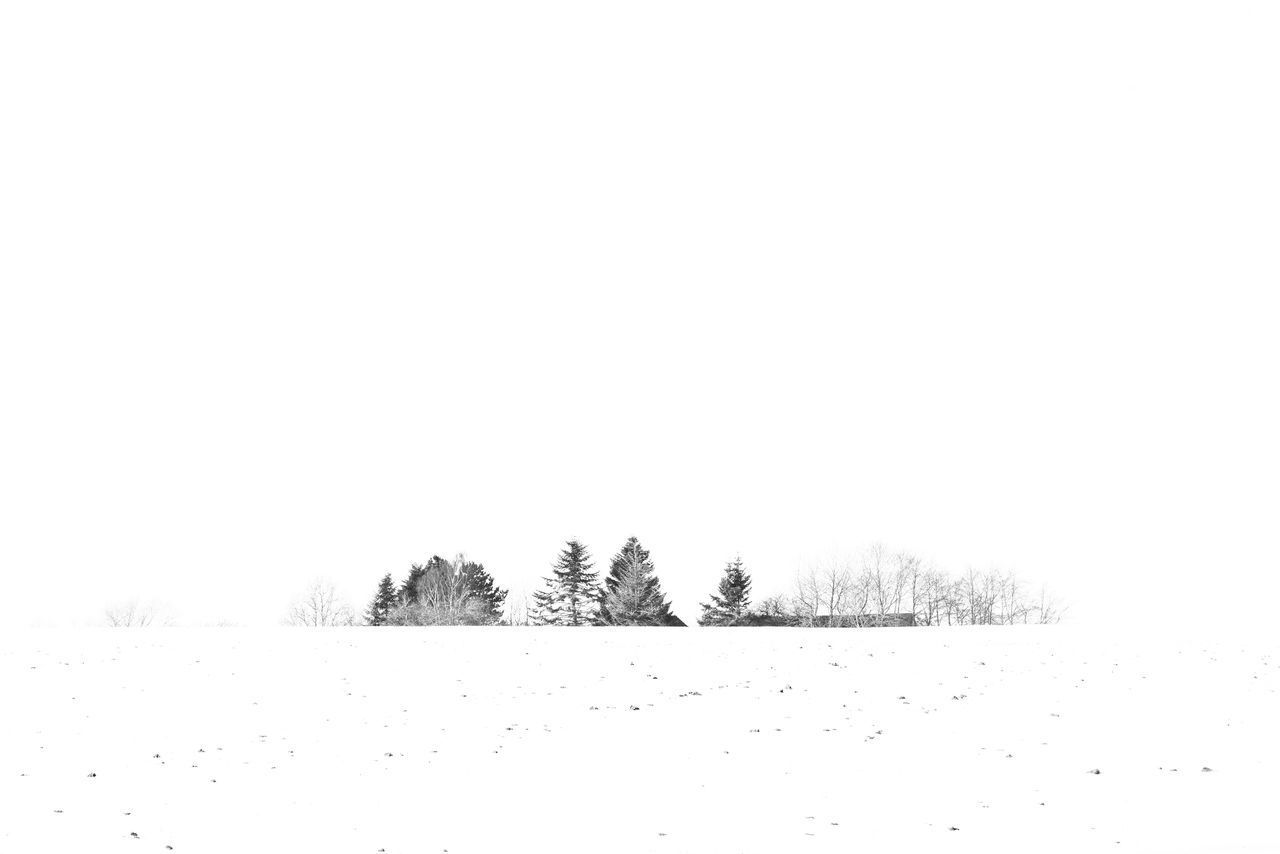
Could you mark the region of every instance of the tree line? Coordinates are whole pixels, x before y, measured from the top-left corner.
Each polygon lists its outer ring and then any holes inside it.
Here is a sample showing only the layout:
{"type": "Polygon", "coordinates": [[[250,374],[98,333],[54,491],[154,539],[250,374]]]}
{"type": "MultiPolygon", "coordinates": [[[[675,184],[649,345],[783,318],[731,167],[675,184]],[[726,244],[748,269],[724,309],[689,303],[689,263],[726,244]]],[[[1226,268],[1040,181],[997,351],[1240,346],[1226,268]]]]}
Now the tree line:
{"type": "MultiPolygon", "coordinates": [[[[1004,625],[1059,622],[1064,610],[1043,587],[1035,591],[1010,572],[971,570],[958,576],[933,568],[909,552],[890,553],[881,546],[872,546],[856,561],[828,561],[797,573],[791,591],[752,603],[751,576],[740,557],[726,563],[717,587],[701,604],[700,626],[836,626],[873,624],[875,618],[908,615],[915,625],[1004,625]]],[[[383,576],[362,620],[368,626],[489,625],[580,626],[684,626],[664,594],[649,552],[632,536],[613,556],[602,580],[585,545],[577,540],[567,541],[532,601],[508,602],[509,591],[499,587],[483,565],[459,555],[451,561],[437,556],[423,564],[413,564],[406,578],[397,583],[389,572],[383,576]]],[[[356,624],[349,610],[330,623],[324,616],[339,613],[332,603],[332,591],[318,599],[314,588],[307,614],[291,622],[308,625],[356,624]]]]}

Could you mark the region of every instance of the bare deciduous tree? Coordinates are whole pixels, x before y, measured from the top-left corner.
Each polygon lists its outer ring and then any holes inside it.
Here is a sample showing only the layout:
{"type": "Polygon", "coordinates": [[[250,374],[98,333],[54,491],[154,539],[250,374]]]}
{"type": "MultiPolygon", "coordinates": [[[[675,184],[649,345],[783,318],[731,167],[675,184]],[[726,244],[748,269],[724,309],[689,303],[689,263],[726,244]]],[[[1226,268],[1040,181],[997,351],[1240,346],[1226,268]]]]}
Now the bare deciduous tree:
{"type": "Polygon", "coordinates": [[[875,544],[865,552],[863,560],[863,572],[859,581],[861,586],[866,592],[868,613],[881,615],[900,612],[904,588],[909,576],[904,570],[903,563],[904,555],[889,556],[883,545],[875,544]]]}
{"type": "Polygon", "coordinates": [[[1054,599],[1042,585],[1037,605],[1032,612],[1034,622],[1040,624],[1054,624],[1060,622],[1067,609],[1061,605],[1054,599]]]}
{"type": "Polygon", "coordinates": [[[789,609],[801,625],[814,625],[821,612],[823,595],[820,571],[814,567],[806,571],[797,571],[795,586],[789,609]]]}
{"type": "Polygon", "coordinates": [[[836,626],[849,624],[866,609],[866,588],[857,584],[845,561],[834,558],[797,574],[792,603],[793,614],[801,625],[825,625],[836,626]]]}
{"type": "Polygon", "coordinates": [[[953,583],[950,598],[944,613],[947,624],[966,625],[1001,625],[1057,623],[1064,611],[1043,587],[1037,600],[1031,598],[1015,573],[992,569],[984,573],[970,568],[965,575],[953,583]]]}
{"type": "Polygon", "coordinates": [[[946,574],[936,569],[931,568],[921,572],[917,578],[914,602],[914,611],[918,625],[936,626],[950,623],[950,616],[952,609],[952,581],[946,574]]]}
{"type": "Polygon", "coordinates": [[[914,612],[923,565],[920,558],[908,552],[898,552],[893,556],[894,570],[894,586],[895,594],[890,613],[914,612]]]}
{"type": "Polygon", "coordinates": [[[315,627],[350,626],[355,624],[355,614],[347,604],[339,601],[332,583],[324,579],[316,579],[311,585],[291,606],[287,620],[288,625],[315,627]]]}

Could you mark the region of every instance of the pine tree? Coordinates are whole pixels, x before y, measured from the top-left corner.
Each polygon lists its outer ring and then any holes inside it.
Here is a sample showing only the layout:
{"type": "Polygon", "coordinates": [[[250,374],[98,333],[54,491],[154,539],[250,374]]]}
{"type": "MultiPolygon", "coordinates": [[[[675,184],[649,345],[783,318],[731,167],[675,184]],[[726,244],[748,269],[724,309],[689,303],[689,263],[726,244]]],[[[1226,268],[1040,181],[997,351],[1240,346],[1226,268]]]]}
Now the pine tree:
{"type": "Polygon", "coordinates": [[[397,592],[391,574],[387,573],[383,577],[380,582],[376,593],[365,614],[366,623],[370,626],[381,626],[386,624],[388,614],[397,605],[397,592]]]}
{"type": "Polygon", "coordinates": [[[710,603],[702,603],[703,612],[698,624],[705,626],[724,625],[733,625],[747,616],[749,612],[751,579],[744,569],[740,557],[726,564],[723,576],[718,586],[718,594],[712,594],[710,603]]]}
{"type": "Polygon", "coordinates": [[[594,621],[598,599],[597,573],[591,571],[590,555],[585,547],[576,540],[569,540],[553,567],[553,575],[545,580],[547,589],[533,593],[535,605],[533,619],[536,625],[570,626],[591,625],[594,621]]]}
{"type": "Polygon", "coordinates": [[[648,553],[633,536],[612,560],[597,618],[600,625],[672,625],[675,619],[663,594],[648,553]]]}

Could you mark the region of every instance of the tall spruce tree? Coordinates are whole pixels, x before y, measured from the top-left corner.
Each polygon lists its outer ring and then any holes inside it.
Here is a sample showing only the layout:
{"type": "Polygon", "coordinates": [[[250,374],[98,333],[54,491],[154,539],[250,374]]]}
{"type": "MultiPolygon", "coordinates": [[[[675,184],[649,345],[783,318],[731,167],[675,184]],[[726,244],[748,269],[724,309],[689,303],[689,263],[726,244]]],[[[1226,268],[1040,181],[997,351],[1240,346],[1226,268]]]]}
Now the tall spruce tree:
{"type": "Polygon", "coordinates": [[[640,545],[637,538],[631,537],[613,558],[609,574],[606,578],[597,620],[600,625],[651,625],[656,626],[678,624],[662,592],[648,551],[640,545]]]}
{"type": "Polygon", "coordinates": [[[389,572],[381,579],[376,593],[365,614],[366,623],[370,626],[381,626],[386,624],[388,615],[398,602],[396,587],[389,572]]]}
{"type": "Polygon", "coordinates": [[[580,626],[593,624],[599,598],[597,573],[593,572],[588,550],[577,540],[569,540],[553,566],[552,576],[545,579],[546,589],[534,593],[534,611],[532,618],[536,625],[563,626],[580,626]]]}
{"type": "Polygon", "coordinates": [[[723,576],[718,587],[718,593],[710,595],[711,602],[702,604],[703,612],[698,624],[705,626],[722,626],[733,625],[745,618],[749,614],[751,578],[744,569],[740,556],[726,565],[723,576]]]}

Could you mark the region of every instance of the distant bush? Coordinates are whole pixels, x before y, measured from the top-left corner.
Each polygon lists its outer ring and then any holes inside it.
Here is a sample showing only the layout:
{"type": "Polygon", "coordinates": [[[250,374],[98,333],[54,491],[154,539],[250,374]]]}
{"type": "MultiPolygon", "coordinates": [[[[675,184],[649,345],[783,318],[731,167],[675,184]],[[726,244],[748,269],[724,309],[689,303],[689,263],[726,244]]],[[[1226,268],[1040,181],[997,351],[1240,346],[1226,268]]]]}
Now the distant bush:
{"type": "Polygon", "coordinates": [[[135,599],[109,607],[104,611],[104,621],[107,626],[115,628],[132,628],[163,627],[173,625],[170,617],[166,615],[160,607],[154,604],[142,604],[135,599]]]}

